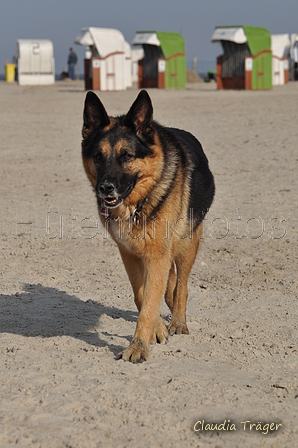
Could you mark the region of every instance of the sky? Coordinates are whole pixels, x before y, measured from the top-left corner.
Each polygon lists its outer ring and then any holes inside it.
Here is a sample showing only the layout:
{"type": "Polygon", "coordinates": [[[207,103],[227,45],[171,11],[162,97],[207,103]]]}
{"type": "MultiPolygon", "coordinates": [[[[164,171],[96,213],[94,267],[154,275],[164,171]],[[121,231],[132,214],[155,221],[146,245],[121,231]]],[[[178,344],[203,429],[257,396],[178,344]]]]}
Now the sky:
{"type": "Polygon", "coordinates": [[[215,27],[222,25],[242,25],[261,26],[267,28],[271,34],[298,33],[298,0],[153,0],[2,0],[0,11],[0,58],[2,62],[0,73],[4,73],[4,61],[12,62],[12,57],[16,50],[16,39],[48,39],[53,42],[56,71],[59,75],[67,65],[67,59],[70,47],[73,47],[79,58],[79,72],[83,74],[84,47],[74,44],[75,38],[83,27],[90,27],[115,28],[122,32],[127,42],[131,42],[137,30],[152,30],[169,31],[181,33],[184,38],[187,66],[191,68],[193,56],[197,56],[197,72],[203,72],[215,68],[216,58],[222,51],[219,43],[211,43],[211,38],[215,27]]]}

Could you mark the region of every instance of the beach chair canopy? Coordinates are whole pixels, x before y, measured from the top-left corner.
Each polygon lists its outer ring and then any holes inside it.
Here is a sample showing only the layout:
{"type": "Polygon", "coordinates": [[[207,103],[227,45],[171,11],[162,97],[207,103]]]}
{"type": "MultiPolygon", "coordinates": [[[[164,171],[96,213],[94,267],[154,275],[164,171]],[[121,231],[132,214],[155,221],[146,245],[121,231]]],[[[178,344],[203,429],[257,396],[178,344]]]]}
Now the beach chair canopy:
{"type": "Polygon", "coordinates": [[[289,34],[279,34],[277,35],[271,35],[271,46],[272,54],[282,59],[288,55],[290,50],[290,41],[289,34]]]}
{"type": "Polygon", "coordinates": [[[158,31],[137,31],[137,32],[132,42],[132,45],[151,45],[156,46],[161,48],[164,57],[168,58],[174,54],[179,53],[184,53],[185,49],[184,39],[181,35],[177,33],[158,31]]]}
{"type": "Polygon", "coordinates": [[[236,44],[242,44],[246,43],[252,56],[262,51],[267,49],[271,50],[271,37],[269,31],[266,29],[261,27],[243,26],[236,26],[231,27],[227,26],[228,27],[216,27],[211,40],[213,42],[223,42],[227,41],[232,42],[236,44]]]}
{"type": "Polygon", "coordinates": [[[211,40],[213,42],[221,42],[222,40],[227,41],[225,40],[233,42],[237,44],[242,44],[247,42],[247,38],[244,31],[242,27],[216,27],[211,40]]]}
{"type": "Polygon", "coordinates": [[[116,52],[125,52],[127,49],[125,45],[125,40],[123,34],[119,31],[115,29],[100,28],[92,27],[87,28],[82,28],[80,32],[75,39],[75,43],[81,45],[86,46],[95,47],[100,58],[104,58],[109,55],[116,52]]]}

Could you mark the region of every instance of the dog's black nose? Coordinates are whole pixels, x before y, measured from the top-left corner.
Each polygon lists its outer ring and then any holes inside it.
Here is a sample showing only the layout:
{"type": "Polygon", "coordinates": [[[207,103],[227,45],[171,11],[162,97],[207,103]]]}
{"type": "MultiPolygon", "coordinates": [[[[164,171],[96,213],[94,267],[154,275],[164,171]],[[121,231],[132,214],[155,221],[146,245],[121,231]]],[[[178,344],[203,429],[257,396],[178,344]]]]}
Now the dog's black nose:
{"type": "Polygon", "coordinates": [[[115,190],[115,185],[113,182],[105,181],[100,184],[98,188],[100,193],[103,197],[111,196],[115,190]]]}

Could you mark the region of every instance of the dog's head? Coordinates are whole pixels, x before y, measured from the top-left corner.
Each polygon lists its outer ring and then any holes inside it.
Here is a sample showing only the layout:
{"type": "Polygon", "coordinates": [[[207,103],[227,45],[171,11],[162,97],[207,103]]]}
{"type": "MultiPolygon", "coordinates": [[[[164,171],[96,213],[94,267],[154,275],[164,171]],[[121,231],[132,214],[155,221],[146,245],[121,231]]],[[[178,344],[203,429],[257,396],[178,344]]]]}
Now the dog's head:
{"type": "Polygon", "coordinates": [[[98,200],[107,208],[116,208],[125,201],[126,205],[135,205],[145,198],[154,185],[160,171],[163,160],[158,137],[153,125],[153,110],[150,98],[146,91],[142,90],[126,115],[115,117],[109,117],[102,103],[95,93],[88,92],[85,99],[82,150],[83,164],[88,177],[93,185],[98,200]]]}

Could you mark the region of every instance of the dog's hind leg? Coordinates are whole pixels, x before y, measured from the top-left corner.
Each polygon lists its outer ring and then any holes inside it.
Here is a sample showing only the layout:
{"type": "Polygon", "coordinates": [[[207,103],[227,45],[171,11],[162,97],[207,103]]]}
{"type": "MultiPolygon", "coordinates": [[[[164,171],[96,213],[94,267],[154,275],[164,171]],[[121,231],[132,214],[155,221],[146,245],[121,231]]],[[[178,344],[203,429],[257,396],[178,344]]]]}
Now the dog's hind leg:
{"type": "Polygon", "coordinates": [[[173,302],[174,292],[176,285],[176,279],[175,264],[173,260],[171,267],[168,280],[167,287],[165,295],[165,301],[171,312],[172,314],[173,310],[173,302]]]}
{"type": "Polygon", "coordinates": [[[177,270],[177,280],[174,295],[172,313],[172,318],[168,328],[170,335],[177,334],[189,334],[186,322],[186,308],[188,296],[188,291],[187,286],[188,280],[193,264],[195,260],[199,244],[199,241],[201,233],[201,224],[193,234],[193,238],[185,240],[181,244],[179,252],[175,257],[175,261],[177,270]]]}

